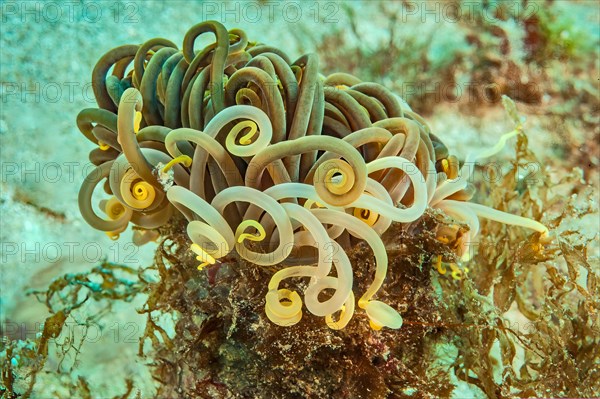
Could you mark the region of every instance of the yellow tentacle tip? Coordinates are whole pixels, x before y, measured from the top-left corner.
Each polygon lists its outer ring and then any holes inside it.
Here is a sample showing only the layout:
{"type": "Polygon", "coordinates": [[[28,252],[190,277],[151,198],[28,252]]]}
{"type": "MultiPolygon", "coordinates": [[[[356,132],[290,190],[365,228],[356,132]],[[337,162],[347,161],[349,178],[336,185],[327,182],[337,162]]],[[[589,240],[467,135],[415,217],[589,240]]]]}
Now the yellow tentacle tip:
{"type": "Polygon", "coordinates": [[[376,331],[377,331],[381,330],[383,326],[380,325],[374,322],[372,321],[374,320],[369,320],[369,324],[372,329],[376,331]]]}
{"type": "Polygon", "coordinates": [[[343,173],[341,169],[332,168],[326,172],[325,181],[328,185],[328,187],[332,186],[342,186],[346,185],[348,179],[347,174],[343,173]]]}
{"type": "Polygon", "coordinates": [[[377,300],[373,300],[368,302],[365,308],[371,328],[375,330],[379,330],[383,327],[394,329],[400,329],[403,323],[403,319],[397,311],[389,305],[377,300]]]}
{"type": "Polygon", "coordinates": [[[380,215],[368,209],[359,208],[355,208],[354,211],[354,216],[358,219],[370,226],[373,226],[377,221],[380,215]]]}
{"type": "Polygon", "coordinates": [[[228,35],[229,41],[229,45],[234,44],[239,40],[239,36],[233,33],[229,33],[228,35]]]}
{"type": "Polygon", "coordinates": [[[274,323],[281,326],[290,326],[298,323],[302,317],[302,302],[299,295],[295,292],[287,289],[280,289],[278,290],[272,290],[268,292],[265,298],[265,312],[268,318],[274,323]]]}
{"type": "Polygon", "coordinates": [[[442,256],[440,255],[439,254],[437,258],[436,267],[438,272],[443,275],[446,273],[446,269],[442,262],[442,256]]]}
{"type": "Polygon", "coordinates": [[[152,194],[150,194],[153,189],[148,183],[140,181],[134,184],[132,190],[132,194],[136,200],[143,201],[147,199],[152,194]]]}
{"type": "Polygon", "coordinates": [[[177,164],[182,164],[186,167],[190,167],[192,163],[192,158],[186,155],[181,155],[176,157],[167,163],[162,170],[164,172],[168,172],[171,168],[177,164]]]}
{"type": "Polygon", "coordinates": [[[459,173],[459,162],[457,157],[453,155],[448,156],[448,157],[441,160],[442,171],[445,173],[448,179],[452,180],[458,177],[459,173]]]}
{"type": "Polygon", "coordinates": [[[206,266],[210,265],[214,265],[216,262],[216,260],[202,248],[197,244],[193,243],[190,247],[191,250],[197,255],[199,255],[195,258],[202,263],[201,264],[196,267],[199,271],[203,270],[206,266]]]}
{"type": "MultiPolygon", "coordinates": [[[[461,280],[467,275],[470,270],[466,267],[462,269],[458,267],[457,263],[449,263],[451,271],[451,277],[455,280],[461,280]]],[[[445,275],[447,271],[445,265],[442,261],[442,256],[438,254],[437,260],[435,264],[437,270],[441,275],[445,275]]]]}
{"type": "Polygon", "coordinates": [[[447,159],[442,159],[441,163],[443,172],[447,175],[449,170],[449,163],[447,159]]]}
{"type": "Polygon", "coordinates": [[[241,223],[236,230],[237,242],[240,243],[247,239],[253,241],[262,241],[266,237],[266,233],[263,226],[257,221],[253,220],[246,220],[241,223]],[[243,232],[249,227],[253,227],[258,231],[258,235],[243,232]]]}
{"type": "Polygon", "coordinates": [[[451,263],[450,266],[452,270],[452,278],[456,280],[462,280],[468,269],[465,269],[464,273],[455,263],[451,263]]]}
{"type": "Polygon", "coordinates": [[[324,208],[324,206],[322,204],[311,199],[307,199],[304,204],[304,207],[307,209],[320,208],[324,208]]]}
{"type": "Polygon", "coordinates": [[[441,237],[437,237],[438,241],[442,243],[443,244],[448,244],[450,243],[450,239],[446,236],[439,236],[441,237]]]}
{"type": "Polygon", "coordinates": [[[303,70],[300,66],[294,65],[290,67],[290,68],[294,74],[295,77],[298,83],[301,83],[303,74],[303,70]]]}
{"type": "Polygon", "coordinates": [[[249,129],[248,132],[243,135],[239,140],[240,145],[246,145],[251,144],[253,138],[256,134],[258,130],[257,125],[254,121],[250,120],[246,120],[238,123],[231,129],[230,134],[232,137],[236,137],[241,131],[245,129],[249,129]]]}
{"type": "Polygon", "coordinates": [[[201,263],[201,264],[197,266],[197,270],[200,271],[201,271],[206,267],[210,265],[212,265],[208,262],[205,262],[201,263]]]}
{"type": "Polygon", "coordinates": [[[122,178],[120,184],[120,190],[124,203],[135,209],[146,209],[153,203],[157,195],[154,187],[146,181],[140,179],[138,175],[131,169],[129,169],[122,178]]]}
{"type": "Polygon", "coordinates": [[[98,141],[98,147],[103,151],[107,151],[110,147],[109,145],[101,141],[98,141]]]}
{"type": "Polygon", "coordinates": [[[109,232],[105,232],[105,233],[110,239],[114,241],[118,240],[120,236],[120,232],[114,231],[107,231],[109,232]]]}
{"type": "Polygon", "coordinates": [[[137,134],[140,128],[141,123],[142,119],[142,113],[138,111],[136,111],[134,118],[134,132],[137,134]]]}
{"type": "Polygon", "coordinates": [[[117,198],[113,196],[105,203],[103,210],[109,218],[109,219],[114,220],[118,219],[125,211],[125,208],[121,202],[117,198]]]}

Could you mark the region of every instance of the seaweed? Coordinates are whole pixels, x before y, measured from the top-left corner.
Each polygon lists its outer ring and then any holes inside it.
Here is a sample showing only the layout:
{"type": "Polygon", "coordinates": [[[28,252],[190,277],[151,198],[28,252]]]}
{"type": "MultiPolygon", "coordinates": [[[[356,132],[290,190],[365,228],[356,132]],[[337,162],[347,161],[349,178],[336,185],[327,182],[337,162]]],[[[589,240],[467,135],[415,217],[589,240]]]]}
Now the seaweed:
{"type": "MultiPolygon", "coordinates": [[[[138,276],[138,271],[125,266],[108,262],[104,262],[87,272],[68,274],[54,280],[47,290],[33,290],[28,293],[46,305],[51,315],[45,319],[42,330],[37,334],[35,339],[14,339],[4,336],[0,349],[0,360],[2,364],[2,382],[0,390],[4,398],[35,397],[35,390],[38,379],[44,374],[52,373],[70,375],[78,366],[78,356],[82,350],[88,333],[88,328],[110,311],[116,301],[130,302],[145,289],[145,284],[138,276]],[[50,358],[57,360],[57,368],[53,371],[48,370],[47,361],[50,358]],[[97,313],[89,313],[90,307],[84,307],[89,301],[98,304],[97,313]],[[74,334],[73,325],[78,325],[80,334],[74,334]],[[86,309],[81,314],[76,311],[86,309]]],[[[69,392],[66,397],[80,396],[92,398],[88,383],[82,375],[62,388],[69,392]]],[[[133,391],[133,381],[126,380],[127,391],[121,398],[128,398],[133,391]]]]}

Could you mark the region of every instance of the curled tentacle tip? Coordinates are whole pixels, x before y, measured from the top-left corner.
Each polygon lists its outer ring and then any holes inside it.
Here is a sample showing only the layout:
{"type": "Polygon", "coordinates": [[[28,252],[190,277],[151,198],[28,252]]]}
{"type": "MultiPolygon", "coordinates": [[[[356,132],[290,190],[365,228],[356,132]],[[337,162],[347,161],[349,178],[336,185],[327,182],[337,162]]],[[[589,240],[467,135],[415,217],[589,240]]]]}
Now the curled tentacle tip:
{"type": "Polygon", "coordinates": [[[461,270],[458,266],[458,265],[454,263],[450,263],[450,266],[452,270],[451,277],[456,280],[461,280],[465,277],[468,272],[469,268],[464,268],[464,270],[461,270]]]}
{"type": "Polygon", "coordinates": [[[205,262],[201,263],[201,264],[197,266],[197,270],[200,271],[201,271],[206,267],[210,265],[210,263],[208,262],[205,262]]]}
{"type": "Polygon", "coordinates": [[[442,256],[440,255],[438,255],[436,263],[436,267],[438,272],[443,275],[446,273],[446,269],[442,262],[442,256]]]}
{"type": "Polygon", "coordinates": [[[239,138],[239,143],[242,145],[247,145],[251,143],[258,130],[256,123],[253,121],[249,120],[245,121],[239,123],[234,127],[230,133],[235,136],[245,129],[249,129],[243,136],[239,138]]]}
{"type": "Polygon", "coordinates": [[[107,151],[110,147],[110,146],[102,141],[98,141],[98,147],[103,151],[107,151]]]}
{"type": "Polygon", "coordinates": [[[371,327],[376,330],[385,327],[393,329],[400,329],[403,323],[403,320],[400,314],[392,307],[380,301],[374,300],[368,303],[365,310],[369,318],[371,327]]]}
{"type": "Polygon", "coordinates": [[[290,326],[299,322],[302,317],[302,302],[297,292],[286,289],[280,289],[278,290],[270,290],[266,296],[265,311],[268,318],[274,323],[281,326],[290,326]]]}
{"type": "Polygon", "coordinates": [[[198,244],[194,243],[189,248],[197,255],[196,259],[202,262],[197,268],[198,270],[202,270],[204,268],[209,265],[214,265],[216,262],[215,258],[209,254],[201,247],[198,244]]]}
{"type": "Polygon", "coordinates": [[[325,208],[323,207],[325,206],[320,203],[311,199],[307,199],[304,204],[304,207],[307,209],[320,208],[325,208]]]}
{"type": "Polygon", "coordinates": [[[108,231],[110,232],[105,232],[105,233],[111,240],[115,241],[119,239],[120,237],[120,233],[115,231],[108,231]]]}
{"type": "Polygon", "coordinates": [[[353,213],[355,217],[370,226],[372,226],[376,223],[379,218],[379,215],[375,212],[372,211],[368,209],[360,208],[355,208],[353,213]]]}
{"type": "Polygon", "coordinates": [[[134,132],[137,134],[139,131],[142,119],[142,113],[138,111],[136,111],[134,118],[134,132]]]}
{"type": "Polygon", "coordinates": [[[447,174],[448,174],[449,167],[449,163],[447,159],[442,159],[441,162],[442,167],[442,171],[447,174]]]}
{"type": "Polygon", "coordinates": [[[171,168],[177,164],[182,164],[186,167],[190,167],[193,161],[192,158],[186,155],[181,155],[174,158],[170,161],[162,168],[162,172],[164,173],[168,172],[171,168]]]}
{"type": "Polygon", "coordinates": [[[378,324],[372,320],[369,320],[369,324],[372,329],[376,331],[382,330],[383,326],[378,324]]]}
{"type": "Polygon", "coordinates": [[[111,220],[115,220],[125,213],[125,208],[114,196],[104,203],[103,210],[111,220]]]}
{"type": "Polygon", "coordinates": [[[238,227],[236,231],[237,241],[238,243],[242,243],[245,239],[252,241],[262,241],[266,237],[266,233],[263,226],[257,221],[253,220],[246,220],[241,223],[238,227]],[[245,229],[249,227],[252,227],[256,229],[258,233],[257,235],[248,233],[244,233],[245,229]]]}
{"type": "Polygon", "coordinates": [[[150,194],[154,191],[153,189],[148,183],[144,182],[138,182],[133,185],[132,192],[133,195],[136,200],[143,201],[147,200],[152,194],[150,194]]]}

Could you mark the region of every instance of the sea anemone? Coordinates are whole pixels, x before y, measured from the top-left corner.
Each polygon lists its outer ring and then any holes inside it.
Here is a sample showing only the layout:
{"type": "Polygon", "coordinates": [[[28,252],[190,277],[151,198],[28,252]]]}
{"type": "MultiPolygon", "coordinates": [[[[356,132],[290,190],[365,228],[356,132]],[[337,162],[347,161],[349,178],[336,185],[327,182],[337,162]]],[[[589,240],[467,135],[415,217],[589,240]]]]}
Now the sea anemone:
{"type": "MultiPolygon", "coordinates": [[[[255,265],[280,267],[269,280],[265,304],[267,318],[285,327],[300,322],[304,305],[315,316],[323,316],[330,329],[343,329],[354,314],[353,268],[345,251],[360,242],[366,243],[375,255],[376,271],[372,281],[357,303],[366,313],[373,329],[402,327],[402,318],[396,309],[374,298],[385,282],[389,256],[381,237],[394,222],[407,226],[421,218],[428,208],[435,209],[468,226],[468,232],[456,238],[455,255],[467,259],[479,230],[479,217],[532,229],[547,238],[549,230],[541,223],[470,202],[475,190],[470,183],[475,163],[500,151],[508,139],[522,133],[520,125],[512,132],[505,134],[493,148],[468,156],[461,166],[424,120],[401,99],[384,87],[341,72],[323,77],[318,71],[318,57],[312,53],[292,61],[281,49],[248,41],[243,30],[229,30],[214,20],[192,26],[185,36],[182,50],[168,40],[156,38],[143,44],[116,47],[100,58],[92,74],[94,92],[99,108],[82,110],[76,121],[82,133],[98,147],[90,152],[90,160],[96,167],[85,180],[78,195],[81,214],[90,225],[116,239],[130,223],[136,226],[134,241],[140,245],[156,237],[155,229],[168,223],[179,212],[187,219],[187,234],[201,269],[233,253],[255,265]],[[112,197],[99,203],[106,217],[96,214],[91,200],[96,186],[104,180],[104,191],[112,197]],[[283,280],[294,277],[308,279],[303,301],[298,292],[280,286],[283,280]],[[196,38],[210,32],[216,41],[198,52],[193,49],[196,38]]],[[[439,232],[440,244],[448,241],[447,233],[439,232]]],[[[453,275],[461,274],[454,264],[453,275]]]]}

